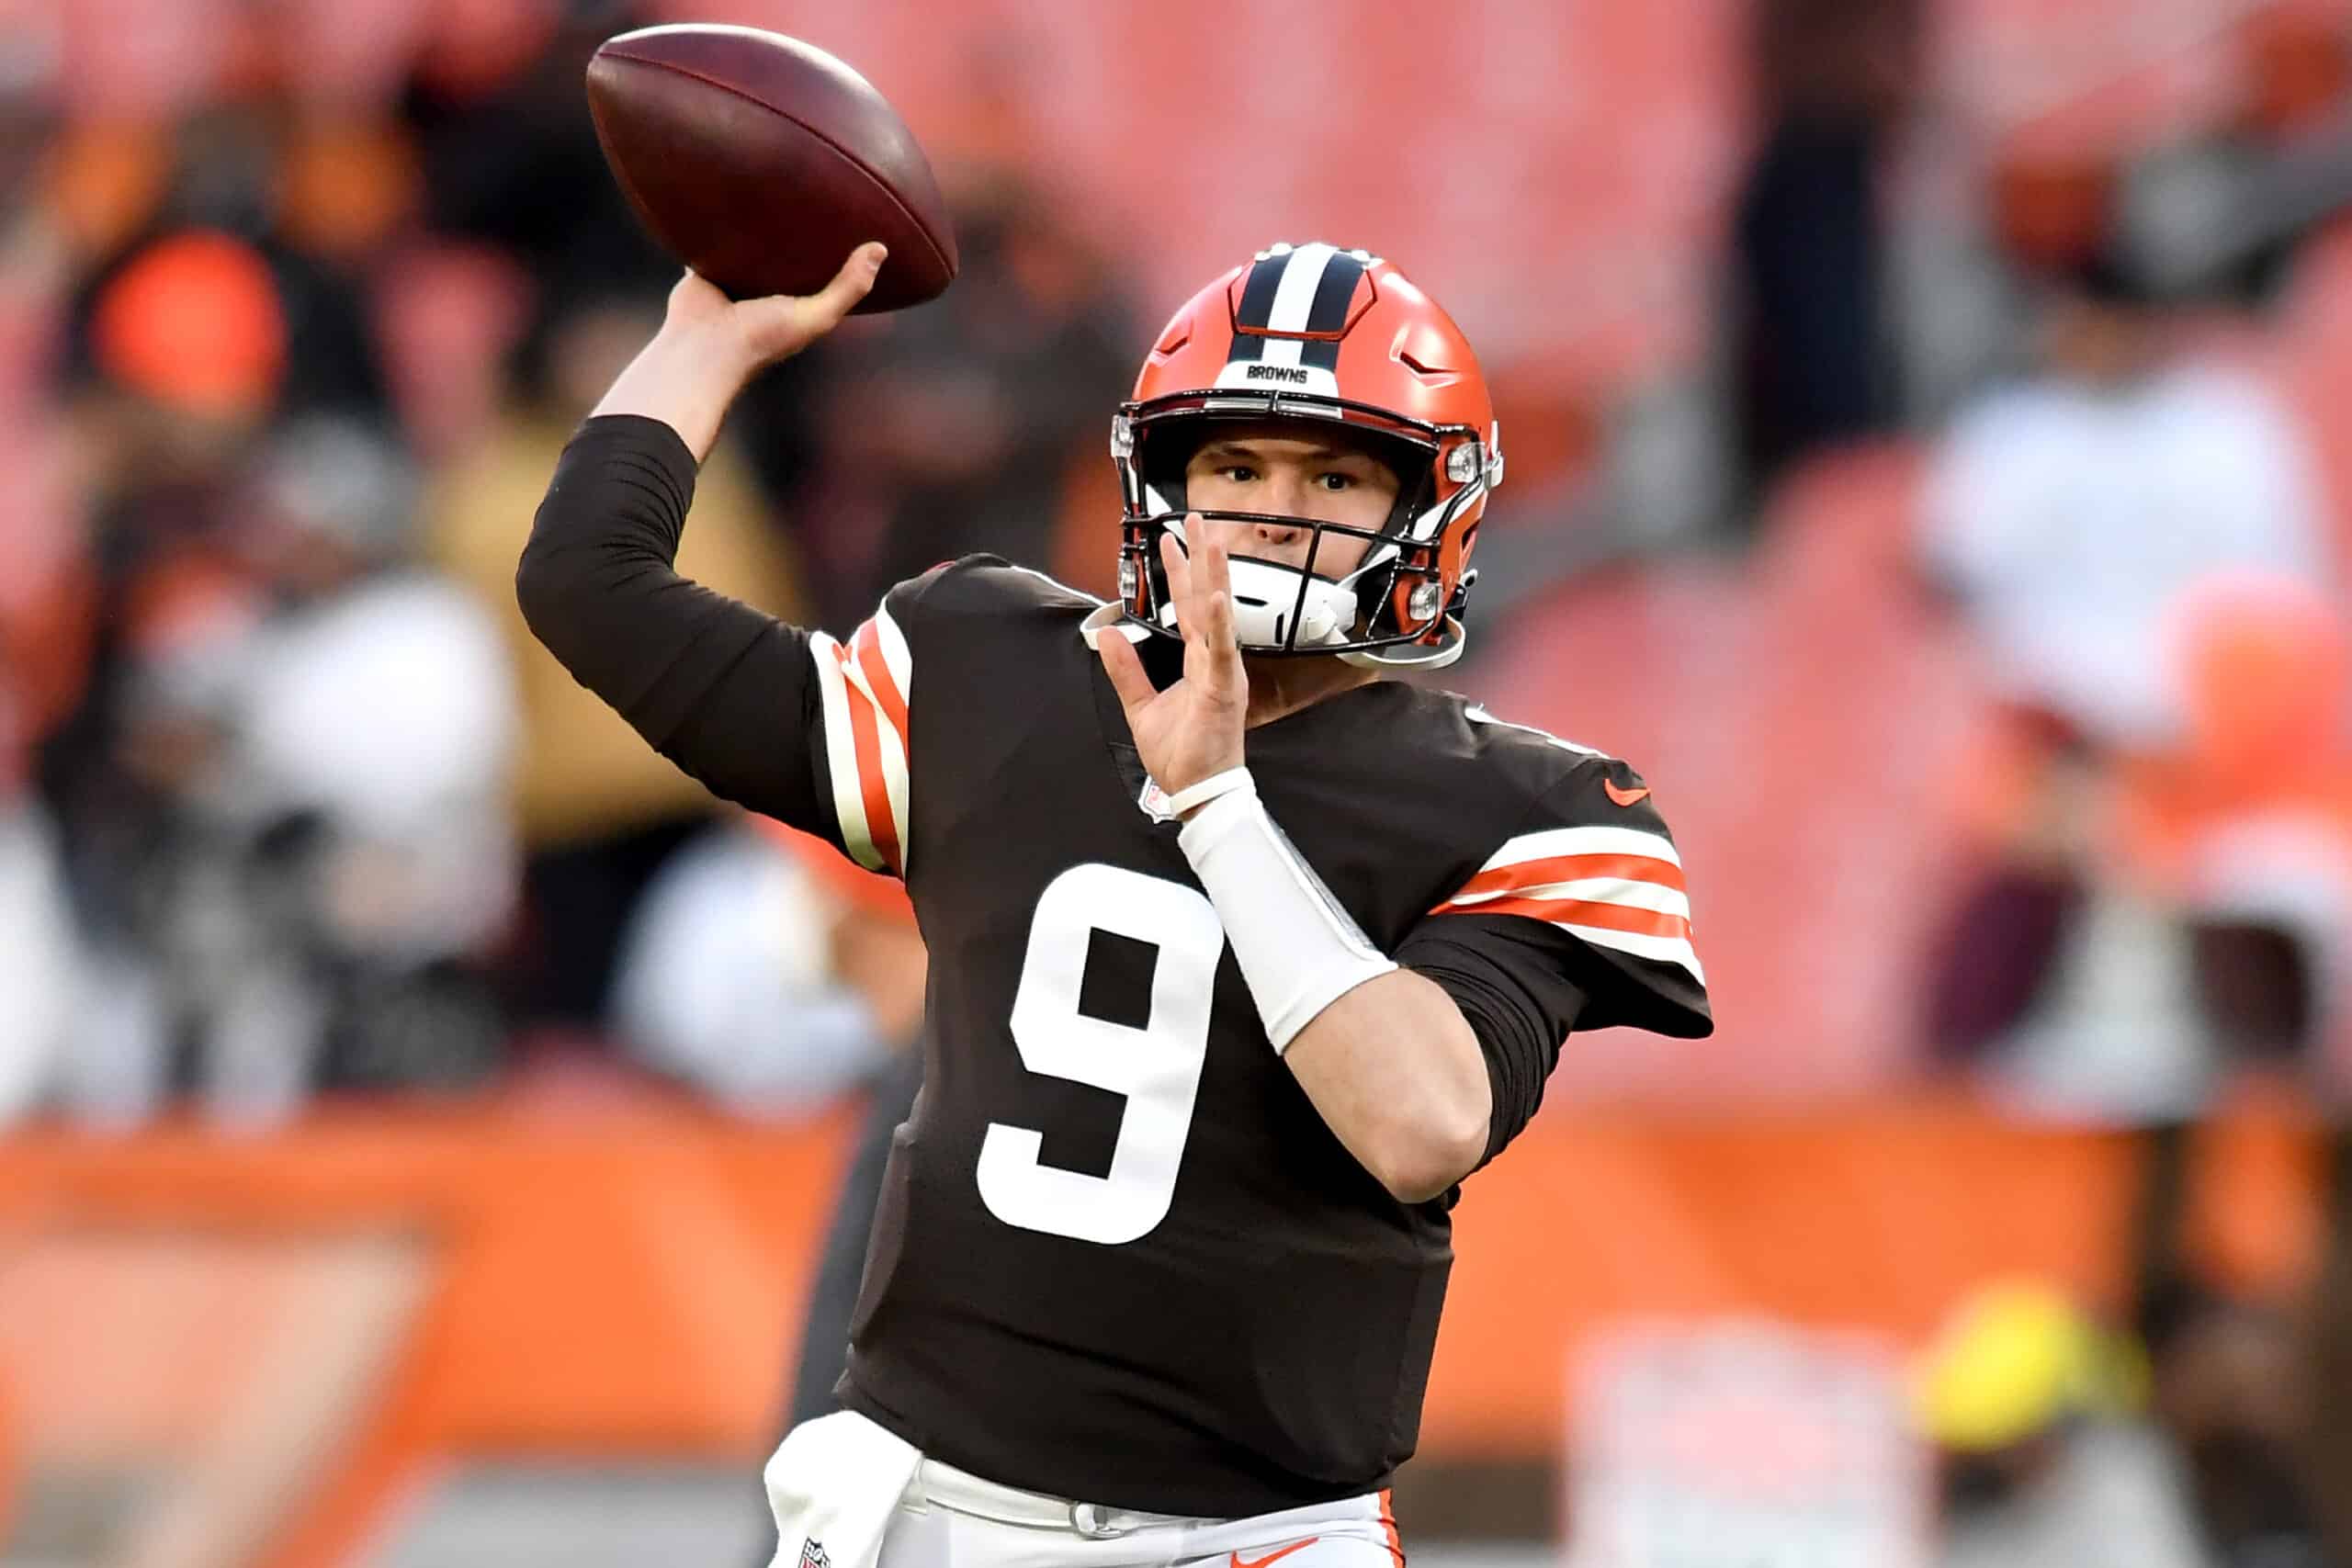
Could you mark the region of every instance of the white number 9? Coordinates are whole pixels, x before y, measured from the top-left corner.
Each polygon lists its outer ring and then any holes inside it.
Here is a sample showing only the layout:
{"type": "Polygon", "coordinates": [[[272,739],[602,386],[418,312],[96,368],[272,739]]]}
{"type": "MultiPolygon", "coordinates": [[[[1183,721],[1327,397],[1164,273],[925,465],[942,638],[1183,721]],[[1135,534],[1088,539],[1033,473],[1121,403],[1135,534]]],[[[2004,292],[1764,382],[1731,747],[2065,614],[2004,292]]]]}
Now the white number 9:
{"type": "Polygon", "coordinates": [[[1210,900],[1194,888],[1105,864],[1089,863],[1065,871],[1046,886],[1036,906],[1009,1028],[1024,1066],[1032,1072],[1083,1083],[1127,1097],[1109,1169],[1102,1178],[1042,1165],[1040,1132],[991,1122],[982,1144],[976,1176],[989,1212],[1010,1225],[1106,1245],[1132,1243],[1157,1227],[1170,1206],[1207,1050],[1213,987],[1226,936],[1210,900]],[[1079,1002],[1091,931],[1098,930],[1150,943],[1158,949],[1148,1018],[1140,1028],[1082,1015],[1079,1002]]]}

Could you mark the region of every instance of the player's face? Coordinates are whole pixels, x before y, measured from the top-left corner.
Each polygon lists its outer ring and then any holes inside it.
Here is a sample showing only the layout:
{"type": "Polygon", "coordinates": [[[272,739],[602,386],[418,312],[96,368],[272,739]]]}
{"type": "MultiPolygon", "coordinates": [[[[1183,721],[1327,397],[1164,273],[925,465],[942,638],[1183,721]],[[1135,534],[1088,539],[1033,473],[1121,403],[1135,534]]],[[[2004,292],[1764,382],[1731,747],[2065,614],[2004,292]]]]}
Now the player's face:
{"type": "MultiPolygon", "coordinates": [[[[1271,513],[1377,530],[1386,523],[1398,494],[1398,478],[1387,465],[1339,434],[1289,425],[1242,426],[1216,434],[1191,457],[1186,472],[1186,501],[1189,509],[1271,513]]],[[[1309,530],[1267,524],[1210,521],[1205,525],[1220,529],[1228,552],[1297,568],[1306,566],[1311,541],[1309,530]]],[[[1315,551],[1314,570],[1322,577],[1340,577],[1354,568],[1371,547],[1367,539],[1329,533],[1315,551]]]]}

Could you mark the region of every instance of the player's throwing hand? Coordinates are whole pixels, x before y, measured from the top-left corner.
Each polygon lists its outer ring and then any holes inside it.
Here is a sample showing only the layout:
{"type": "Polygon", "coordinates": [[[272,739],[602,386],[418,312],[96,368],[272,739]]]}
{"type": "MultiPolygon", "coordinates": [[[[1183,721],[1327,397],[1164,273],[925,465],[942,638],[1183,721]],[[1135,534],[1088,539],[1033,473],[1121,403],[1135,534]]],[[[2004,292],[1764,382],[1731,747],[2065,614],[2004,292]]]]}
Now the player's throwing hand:
{"type": "Polygon", "coordinates": [[[710,453],[729,405],[759,369],[798,353],[829,332],[869,292],[887,254],[882,244],[870,243],[855,249],[826,288],[809,296],[772,296],[733,301],[720,289],[690,270],[673,287],[661,330],[616,380],[594,412],[595,415],[636,415],[658,421],[674,431],[698,463],[710,453]]]}
{"type": "Polygon", "coordinates": [[[883,245],[872,242],[855,249],[823,289],[808,296],[778,295],[735,300],[691,270],[674,286],[668,301],[665,324],[705,333],[716,350],[752,370],[793,355],[832,330],[870,290],[888,253],[883,245]]]}
{"type": "Polygon", "coordinates": [[[1164,691],[1155,690],[1133,645],[1114,631],[1106,630],[1097,642],[1102,662],[1121,703],[1142,761],[1154,781],[1170,795],[1243,763],[1248,682],[1235,631],[1227,551],[1196,513],[1186,519],[1185,537],[1193,543],[1190,559],[1170,534],[1161,537],[1162,561],[1184,649],[1182,677],[1164,691]]]}

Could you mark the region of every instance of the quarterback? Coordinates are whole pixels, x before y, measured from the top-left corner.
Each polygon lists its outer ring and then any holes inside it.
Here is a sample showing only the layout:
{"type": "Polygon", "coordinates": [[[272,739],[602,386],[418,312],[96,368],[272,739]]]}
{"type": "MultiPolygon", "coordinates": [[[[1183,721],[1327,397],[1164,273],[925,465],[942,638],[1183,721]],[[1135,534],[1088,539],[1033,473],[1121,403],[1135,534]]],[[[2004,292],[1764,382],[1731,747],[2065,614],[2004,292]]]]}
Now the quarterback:
{"type": "Polygon", "coordinates": [[[827,839],[860,864],[903,877],[931,953],[922,1095],[891,1149],[835,1413],[795,1429],[767,1466],[784,1565],[1376,1565],[1403,1561],[1385,1487],[1413,1449],[1446,1279],[1457,1187],[1527,1124],[1569,1032],[1620,1024],[1690,1037],[1712,1028],[1680,859],[1643,780],[1624,763],[1387,673],[1442,667],[1463,651],[1476,533],[1504,464],[1487,386],[1467,342],[1438,305],[1381,257],[1318,243],[1274,246],[1205,286],[1159,334],[1110,433],[1124,496],[1114,604],[985,555],[945,563],[895,588],[845,641],[786,625],[682,580],[672,568],[700,461],[745,380],[831,329],[871,283],[881,253],[865,246],[820,295],[733,301],[695,276],[562,455],[517,575],[522,606],[540,640],[659,750],[722,796],[827,839]]]}

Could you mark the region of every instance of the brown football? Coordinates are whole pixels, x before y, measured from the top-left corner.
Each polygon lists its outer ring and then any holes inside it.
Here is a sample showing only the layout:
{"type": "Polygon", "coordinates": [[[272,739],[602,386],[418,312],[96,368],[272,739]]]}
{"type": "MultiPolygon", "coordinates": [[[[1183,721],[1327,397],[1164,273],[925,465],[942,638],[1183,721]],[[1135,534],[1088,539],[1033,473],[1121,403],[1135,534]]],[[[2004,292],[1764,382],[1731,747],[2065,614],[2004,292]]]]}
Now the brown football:
{"type": "Polygon", "coordinates": [[[655,239],[675,257],[735,298],[817,292],[859,243],[878,239],[889,256],[858,311],[902,309],[937,297],[957,274],[957,254],[945,209],[925,154],[896,110],[863,76],[829,53],[792,38],[744,27],[691,24],[654,27],[616,36],[597,49],[587,70],[587,96],[601,146],[622,190],[655,239]]]}

